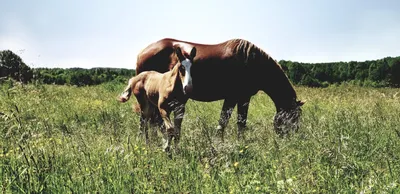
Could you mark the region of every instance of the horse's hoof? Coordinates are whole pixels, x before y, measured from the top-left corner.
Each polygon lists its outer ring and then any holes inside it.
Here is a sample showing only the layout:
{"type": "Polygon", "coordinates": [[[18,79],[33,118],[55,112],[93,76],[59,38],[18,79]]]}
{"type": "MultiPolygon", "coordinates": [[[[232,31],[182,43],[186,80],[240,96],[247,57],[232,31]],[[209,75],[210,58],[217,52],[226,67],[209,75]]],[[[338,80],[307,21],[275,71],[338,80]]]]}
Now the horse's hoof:
{"type": "Polygon", "coordinates": [[[163,150],[164,152],[169,153],[170,151],[170,147],[165,147],[163,150]]]}
{"type": "Polygon", "coordinates": [[[181,153],[181,149],[180,146],[175,146],[175,153],[180,154],[181,153]]]}
{"type": "Polygon", "coordinates": [[[220,125],[218,125],[216,129],[217,131],[217,136],[219,136],[220,137],[222,142],[223,142],[224,138],[224,128],[220,125]]]}

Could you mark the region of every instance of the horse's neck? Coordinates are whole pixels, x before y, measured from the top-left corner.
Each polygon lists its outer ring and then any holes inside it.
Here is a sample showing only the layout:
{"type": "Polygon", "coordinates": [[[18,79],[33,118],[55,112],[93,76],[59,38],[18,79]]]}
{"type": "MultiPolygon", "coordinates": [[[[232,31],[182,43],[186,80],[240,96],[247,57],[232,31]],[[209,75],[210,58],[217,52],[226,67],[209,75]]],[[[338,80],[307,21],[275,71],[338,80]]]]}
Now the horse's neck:
{"type": "Polygon", "coordinates": [[[267,79],[263,81],[264,89],[263,91],[268,94],[274,103],[276,107],[277,110],[284,108],[283,109],[291,108],[297,97],[296,93],[292,85],[287,77],[284,73],[280,68],[277,68],[271,71],[271,75],[263,76],[267,79]]]}

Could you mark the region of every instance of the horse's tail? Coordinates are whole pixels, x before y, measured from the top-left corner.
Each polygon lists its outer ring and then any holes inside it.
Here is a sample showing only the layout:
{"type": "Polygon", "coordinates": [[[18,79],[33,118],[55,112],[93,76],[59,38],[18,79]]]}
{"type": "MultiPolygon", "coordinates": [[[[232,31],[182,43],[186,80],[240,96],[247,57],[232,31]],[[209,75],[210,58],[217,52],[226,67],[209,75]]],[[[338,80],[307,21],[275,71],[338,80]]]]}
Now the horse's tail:
{"type": "Polygon", "coordinates": [[[118,100],[118,101],[123,103],[128,101],[129,100],[131,95],[132,95],[132,87],[134,83],[134,78],[131,78],[128,82],[128,84],[124,91],[121,94],[117,100],[118,100]]]}

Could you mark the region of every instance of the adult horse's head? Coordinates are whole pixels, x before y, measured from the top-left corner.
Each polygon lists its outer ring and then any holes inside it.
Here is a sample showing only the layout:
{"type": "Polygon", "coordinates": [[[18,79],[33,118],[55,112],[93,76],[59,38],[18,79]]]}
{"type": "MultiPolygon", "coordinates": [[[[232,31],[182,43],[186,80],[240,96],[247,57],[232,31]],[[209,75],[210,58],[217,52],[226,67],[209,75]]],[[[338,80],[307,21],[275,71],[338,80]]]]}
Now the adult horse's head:
{"type": "Polygon", "coordinates": [[[193,63],[194,58],[196,55],[196,51],[197,51],[195,47],[193,47],[191,51],[189,56],[185,57],[182,53],[180,47],[176,47],[175,50],[177,56],[181,64],[179,68],[179,74],[181,81],[182,79],[183,92],[186,94],[190,93],[192,91],[193,87],[192,82],[191,71],[191,67],[193,63]]]}
{"type": "Polygon", "coordinates": [[[277,112],[274,117],[274,127],[275,131],[277,134],[282,136],[287,134],[291,131],[297,131],[299,127],[299,120],[302,112],[301,107],[304,103],[305,102],[299,101],[293,101],[292,105],[290,107],[286,108],[280,108],[277,112]]]}

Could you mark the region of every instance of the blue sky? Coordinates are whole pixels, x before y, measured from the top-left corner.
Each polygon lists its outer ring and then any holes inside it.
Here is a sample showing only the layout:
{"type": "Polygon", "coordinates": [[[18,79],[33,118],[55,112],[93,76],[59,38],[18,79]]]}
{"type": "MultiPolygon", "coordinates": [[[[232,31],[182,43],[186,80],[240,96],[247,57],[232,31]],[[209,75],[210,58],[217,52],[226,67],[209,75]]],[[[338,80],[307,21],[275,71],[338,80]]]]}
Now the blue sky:
{"type": "Polygon", "coordinates": [[[173,0],[163,1],[147,0],[135,1],[131,0],[109,1],[104,0],[66,1],[38,0],[1,0],[0,17],[0,50],[9,49],[21,56],[25,63],[32,67],[82,67],[86,68],[97,67],[109,67],[134,68],[138,52],[150,43],[166,37],[208,44],[218,43],[233,38],[242,38],[253,42],[277,60],[281,59],[304,62],[359,61],[382,58],[388,56],[400,56],[400,1],[396,0],[379,1],[363,0],[274,0],[251,0],[247,1],[231,0],[227,1],[207,0],[173,0]]]}

